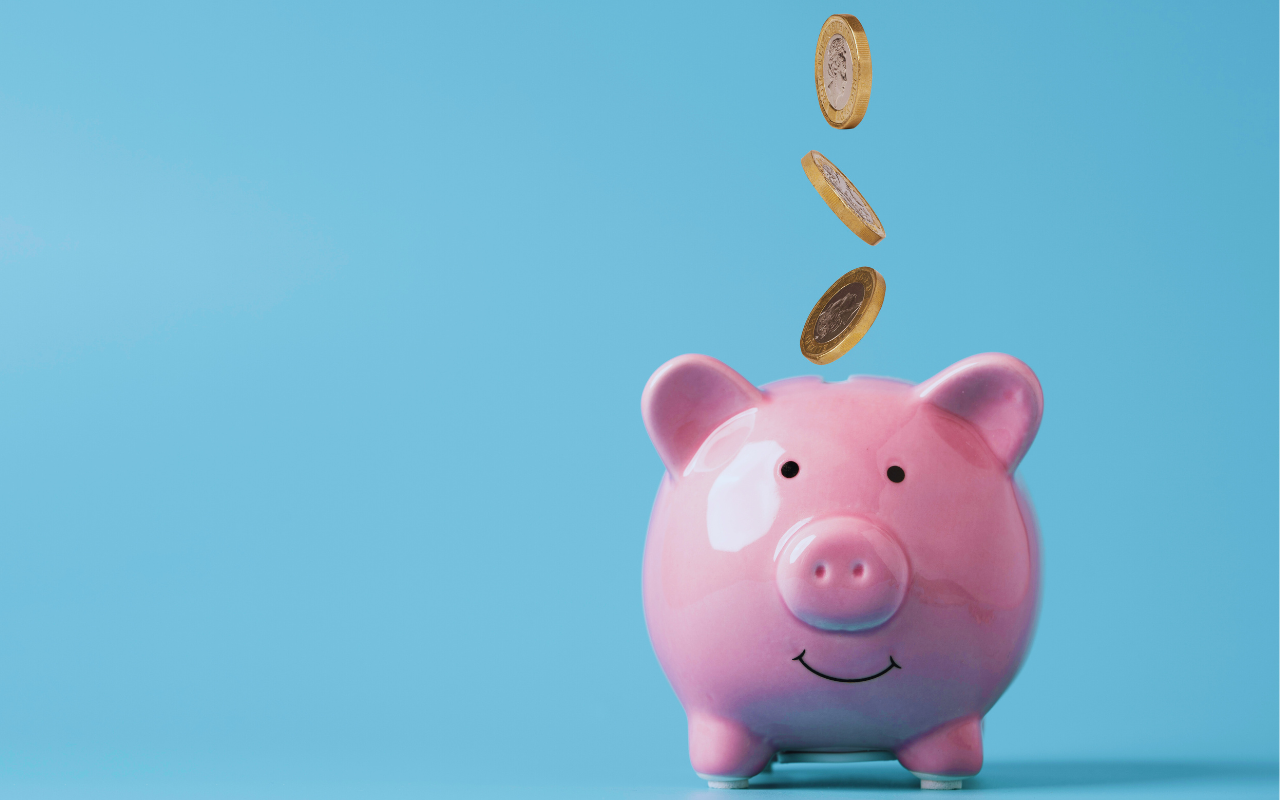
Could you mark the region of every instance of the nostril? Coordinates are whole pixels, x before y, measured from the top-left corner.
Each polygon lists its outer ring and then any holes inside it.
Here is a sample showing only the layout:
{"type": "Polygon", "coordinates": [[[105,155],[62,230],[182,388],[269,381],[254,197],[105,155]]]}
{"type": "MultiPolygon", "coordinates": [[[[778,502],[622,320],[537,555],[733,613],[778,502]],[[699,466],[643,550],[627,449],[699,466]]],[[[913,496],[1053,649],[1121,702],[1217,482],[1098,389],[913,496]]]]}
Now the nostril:
{"type": "Polygon", "coordinates": [[[853,566],[852,573],[855,578],[861,578],[865,571],[864,563],[858,562],[853,566]]]}
{"type": "Polygon", "coordinates": [[[816,578],[821,579],[825,577],[826,570],[824,565],[819,564],[815,569],[814,574],[816,578]]]}

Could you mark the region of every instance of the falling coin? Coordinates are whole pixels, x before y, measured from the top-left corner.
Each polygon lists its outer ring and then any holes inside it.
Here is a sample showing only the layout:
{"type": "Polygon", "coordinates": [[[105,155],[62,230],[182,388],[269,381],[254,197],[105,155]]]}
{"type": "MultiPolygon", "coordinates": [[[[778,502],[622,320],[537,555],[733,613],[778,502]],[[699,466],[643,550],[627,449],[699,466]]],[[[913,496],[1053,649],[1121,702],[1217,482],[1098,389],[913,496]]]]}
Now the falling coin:
{"type": "Polygon", "coordinates": [[[826,20],[821,28],[815,52],[815,77],[818,99],[823,116],[831,126],[842,129],[849,129],[858,125],[866,113],[872,81],[872,70],[866,34],[858,19],[851,15],[833,15],[826,20]]]}
{"type": "Polygon", "coordinates": [[[802,166],[808,178],[830,208],[853,232],[870,245],[875,245],[885,237],[885,231],[877,216],[857,189],[834,164],[816,151],[811,151],[802,158],[802,166]]]}
{"type": "Polygon", "coordinates": [[[800,344],[803,355],[813,363],[828,365],[844,355],[862,338],[872,325],[883,303],[886,287],[883,277],[875,269],[865,266],[846,273],[826,291],[815,305],[804,325],[800,344]]]}

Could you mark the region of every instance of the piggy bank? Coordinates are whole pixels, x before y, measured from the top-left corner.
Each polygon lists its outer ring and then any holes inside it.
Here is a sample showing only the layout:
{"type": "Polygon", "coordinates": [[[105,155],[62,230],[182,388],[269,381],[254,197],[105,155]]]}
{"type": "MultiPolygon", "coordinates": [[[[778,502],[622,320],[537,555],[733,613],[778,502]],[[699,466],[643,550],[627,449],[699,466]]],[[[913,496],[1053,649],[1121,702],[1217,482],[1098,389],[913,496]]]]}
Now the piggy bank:
{"type": "Polygon", "coordinates": [[[1005,354],[982,354],[959,362],[920,385],[864,376],[830,384],[817,377],[792,378],[757,388],[721,362],[699,354],[676,357],[657,370],[644,389],[641,415],[666,469],[648,524],[642,579],[646,622],[654,650],[688,717],[689,756],[696,773],[714,788],[745,788],[749,779],[778,762],[896,759],[928,788],[955,788],[982,768],[982,719],[1016,675],[1032,640],[1039,595],[1039,540],[1032,509],[1013,473],[1037,432],[1044,402],[1039,382],[1027,365],[1005,354]]]}

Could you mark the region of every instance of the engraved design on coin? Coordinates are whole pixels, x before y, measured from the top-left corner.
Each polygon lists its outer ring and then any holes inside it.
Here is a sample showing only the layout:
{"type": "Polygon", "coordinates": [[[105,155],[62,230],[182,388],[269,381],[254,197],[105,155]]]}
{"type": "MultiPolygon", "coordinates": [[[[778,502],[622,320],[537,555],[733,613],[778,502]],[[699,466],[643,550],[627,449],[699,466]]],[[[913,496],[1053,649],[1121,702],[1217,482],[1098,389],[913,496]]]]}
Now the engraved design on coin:
{"type": "Polygon", "coordinates": [[[830,38],[824,54],[824,85],[827,101],[831,107],[838,111],[843,110],[853,92],[857,79],[853,72],[854,66],[848,42],[842,35],[836,34],[830,38]]]}
{"type": "Polygon", "coordinates": [[[862,221],[866,226],[874,231],[881,230],[870,209],[857,191],[844,177],[841,173],[829,164],[824,162],[817,163],[830,187],[839,195],[844,202],[862,221]]]}
{"type": "Polygon", "coordinates": [[[833,340],[844,330],[855,317],[864,299],[865,291],[861,283],[853,282],[839,290],[827,303],[819,314],[814,329],[814,336],[816,344],[825,344],[833,340]]]}

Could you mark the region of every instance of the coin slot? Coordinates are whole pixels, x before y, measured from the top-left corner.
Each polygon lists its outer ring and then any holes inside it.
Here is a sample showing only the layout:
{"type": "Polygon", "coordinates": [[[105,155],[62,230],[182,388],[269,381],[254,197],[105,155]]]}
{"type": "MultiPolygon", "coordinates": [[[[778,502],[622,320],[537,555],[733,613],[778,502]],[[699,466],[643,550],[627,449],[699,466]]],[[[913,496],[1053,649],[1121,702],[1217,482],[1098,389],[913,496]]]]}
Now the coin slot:
{"type": "Polygon", "coordinates": [[[793,461],[788,461],[783,464],[780,471],[784,478],[793,478],[799,473],[799,465],[793,461]]]}
{"type": "Polygon", "coordinates": [[[905,477],[905,472],[903,468],[895,465],[888,468],[887,472],[887,476],[889,480],[895,483],[900,483],[904,481],[905,477]]]}

